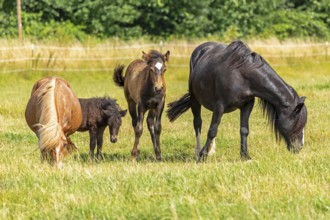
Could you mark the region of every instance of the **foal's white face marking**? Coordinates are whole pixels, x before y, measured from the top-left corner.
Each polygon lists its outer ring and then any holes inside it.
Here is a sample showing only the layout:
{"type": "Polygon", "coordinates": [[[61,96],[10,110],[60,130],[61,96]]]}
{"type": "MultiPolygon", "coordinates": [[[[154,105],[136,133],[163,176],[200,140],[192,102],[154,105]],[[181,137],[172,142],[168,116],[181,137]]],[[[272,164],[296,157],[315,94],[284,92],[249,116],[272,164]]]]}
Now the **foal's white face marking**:
{"type": "Polygon", "coordinates": [[[163,64],[159,62],[158,61],[155,65],[155,67],[159,70],[161,70],[163,64]]]}

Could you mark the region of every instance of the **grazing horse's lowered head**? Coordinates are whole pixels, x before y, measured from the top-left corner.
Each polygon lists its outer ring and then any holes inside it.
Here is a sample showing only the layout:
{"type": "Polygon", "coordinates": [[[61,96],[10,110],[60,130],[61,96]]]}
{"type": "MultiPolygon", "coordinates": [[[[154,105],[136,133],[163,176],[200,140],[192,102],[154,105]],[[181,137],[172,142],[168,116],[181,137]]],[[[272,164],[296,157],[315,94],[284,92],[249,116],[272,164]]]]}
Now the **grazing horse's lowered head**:
{"type": "Polygon", "coordinates": [[[304,142],[304,130],[307,120],[307,111],[306,107],[304,103],[306,97],[300,97],[296,95],[295,105],[289,105],[285,107],[282,111],[277,110],[273,105],[266,101],[261,99],[260,103],[264,113],[267,116],[268,120],[272,127],[275,133],[276,139],[279,140],[283,138],[285,140],[288,150],[292,152],[297,153],[303,148],[304,142]]]}

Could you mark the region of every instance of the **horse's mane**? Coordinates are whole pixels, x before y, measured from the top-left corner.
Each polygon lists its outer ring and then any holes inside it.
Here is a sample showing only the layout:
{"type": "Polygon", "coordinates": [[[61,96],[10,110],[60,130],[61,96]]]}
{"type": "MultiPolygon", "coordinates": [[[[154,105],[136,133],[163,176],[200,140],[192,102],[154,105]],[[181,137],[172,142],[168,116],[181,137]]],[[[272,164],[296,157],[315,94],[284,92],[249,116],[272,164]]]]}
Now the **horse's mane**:
{"type": "Polygon", "coordinates": [[[109,97],[107,96],[103,96],[105,97],[94,98],[95,102],[95,105],[99,107],[101,109],[106,109],[110,111],[112,116],[116,115],[118,119],[119,116],[120,118],[120,113],[121,109],[117,102],[116,101],[118,100],[109,97]]]}
{"type": "Polygon", "coordinates": [[[96,106],[101,107],[107,107],[105,106],[109,105],[115,108],[120,109],[120,108],[116,101],[118,100],[111,98],[107,96],[103,96],[105,97],[95,97],[91,99],[95,101],[93,101],[96,106]]]}
{"type": "Polygon", "coordinates": [[[38,127],[37,131],[39,140],[39,147],[42,152],[49,152],[54,149],[60,144],[66,140],[65,136],[62,130],[61,126],[58,122],[58,117],[56,108],[55,103],[55,94],[56,78],[52,78],[50,81],[46,82],[43,86],[38,88],[37,92],[41,94],[38,98],[37,102],[41,113],[39,123],[32,126],[38,127]]]}
{"type": "Polygon", "coordinates": [[[261,98],[259,104],[263,111],[263,113],[266,117],[271,127],[275,134],[276,140],[279,141],[282,139],[282,136],[278,127],[277,121],[278,115],[274,106],[269,102],[261,98]]]}
{"type": "MultiPolygon", "coordinates": [[[[283,136],[280,131],[278,124],[278,114],[276,111],[275,107],[269,102],[261,98],[259,103],[263,111],[263,113],[266,117],[267,118],[270,125],[275,134],[276,140],[279,141],[283,138],[283,136]]],[[[307,120],[307,111],[305,106],[304,106],[299,114],[295,119],[295,123],[293,128],[290,134],[291,139],[295,137],[299,134],[306,124],[307,120]]],[[[288,145],[289,143],[292,140],[285,140],[288,145]]]]}
{"type": "Polygon", "coordinates": [[[239,41],[234,41],[226,47],[223,53],[222,58],[223,56],[223,60],[227,65],[227,66],[233,69],[240,68],[249,68],[247,69],[254,68],[258,68],[265,64],[266,63],[264,59],[258,54],[250,50],[250,48],[241,41],[237,40],[239,41]]]}

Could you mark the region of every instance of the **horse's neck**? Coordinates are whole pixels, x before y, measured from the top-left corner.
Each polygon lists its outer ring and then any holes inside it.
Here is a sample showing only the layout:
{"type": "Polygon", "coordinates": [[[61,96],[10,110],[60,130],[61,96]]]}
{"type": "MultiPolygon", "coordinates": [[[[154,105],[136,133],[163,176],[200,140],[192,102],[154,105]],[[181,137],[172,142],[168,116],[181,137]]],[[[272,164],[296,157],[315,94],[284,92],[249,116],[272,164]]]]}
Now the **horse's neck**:
{"type": "Polygon", "coordinates": [[[255,86],[255,92],[258,97],[267,101],[272,104],[277,108],[287,107],[292,106],[293,103],[295,99],[295,93],[293,89],[286,83],[283,80],[274,70],[266,65],[259,70],[257,70],[258,72],[258,76],[259,76],[263,77],[261,81],[259,81],[259,85],[255,86]]]}

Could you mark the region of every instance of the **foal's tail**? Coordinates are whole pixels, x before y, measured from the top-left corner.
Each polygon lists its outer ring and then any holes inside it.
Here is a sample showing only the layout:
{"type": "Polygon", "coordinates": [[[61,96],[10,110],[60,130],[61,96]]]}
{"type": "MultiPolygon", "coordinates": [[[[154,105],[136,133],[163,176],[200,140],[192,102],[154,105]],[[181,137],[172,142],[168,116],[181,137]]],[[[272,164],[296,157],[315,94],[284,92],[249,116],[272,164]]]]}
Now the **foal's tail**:
{"type": "Polygon", "coordinates": [[[180,99],[175,101],[168,104],[167,116],[171,122],[172,122],[185,112],[191,107],[191,100],[190,93],[185,93],[180,99]]]}
{"type": "Polygon", "coordinates": [[[125,77],[123,75],[124,65],[117,65],[115,68],[113,76],[113,80],[117,86],[122,87],[124,86],[124,81],[125,77]]]}

